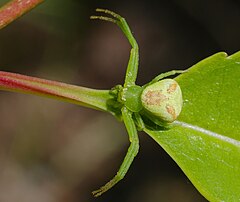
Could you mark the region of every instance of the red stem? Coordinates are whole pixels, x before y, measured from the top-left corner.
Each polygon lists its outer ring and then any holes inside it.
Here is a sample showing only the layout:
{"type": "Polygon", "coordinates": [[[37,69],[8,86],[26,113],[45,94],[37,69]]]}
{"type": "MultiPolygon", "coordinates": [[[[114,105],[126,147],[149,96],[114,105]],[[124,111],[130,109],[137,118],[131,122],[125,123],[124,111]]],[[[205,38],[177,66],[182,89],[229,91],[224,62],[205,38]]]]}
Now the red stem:
{"type": "Polygon", "coordinates": [[[99,90],[67,84],[60,82],[37,78],[14,73],[0,71],[0,90],[12,91],[17,92],[29,94],[33,94],[45,97],[53,98],[84,106],[105,111],[109,111],[108,101],[113,99],[113,97],[108,90],[99,90]]]}
{"type": "Polygon", "coordinates": [[[1,29],[24,14],[25,13],[32,9],[36,6],[44,1],[45,0],[12,0],[0,8],[0,29],[1,29]]]}

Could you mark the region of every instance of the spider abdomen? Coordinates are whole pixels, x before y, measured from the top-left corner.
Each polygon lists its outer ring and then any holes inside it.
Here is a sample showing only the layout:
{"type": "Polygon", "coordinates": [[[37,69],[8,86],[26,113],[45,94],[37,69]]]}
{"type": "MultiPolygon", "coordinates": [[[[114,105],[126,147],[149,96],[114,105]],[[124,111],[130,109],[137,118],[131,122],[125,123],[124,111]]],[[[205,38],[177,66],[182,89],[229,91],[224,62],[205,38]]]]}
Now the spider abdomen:
{"type": "Polygon", "coordinates": [[[176,81],[172,79],[163,79],[146,87],[143,91],[141,95],[141,101],[144,108],[146,110],[151,114],[158,118],[162,121],[168,123],[170,123],[177,119],[181,111],[182,107],[183,100],[182,99],[182,93],[180,87],[176,81]]]}

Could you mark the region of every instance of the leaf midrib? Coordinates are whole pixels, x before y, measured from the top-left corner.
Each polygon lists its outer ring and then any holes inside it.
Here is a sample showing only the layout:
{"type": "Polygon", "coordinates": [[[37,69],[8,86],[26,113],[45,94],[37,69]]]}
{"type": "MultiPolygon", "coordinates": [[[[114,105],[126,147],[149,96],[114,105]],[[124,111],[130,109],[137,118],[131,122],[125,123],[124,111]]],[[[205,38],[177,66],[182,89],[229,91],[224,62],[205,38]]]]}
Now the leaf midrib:
{"type": "Polygon", "coordinates": [[[175,121],[174,124],[185,128],[191,129],[195,131],[200,132],[204,134],[221,140],[240,147],[240,141],[225,136],[212,131],[206,129],[198,126],[194,125],[184,122],[179,121],[175,121]]]}

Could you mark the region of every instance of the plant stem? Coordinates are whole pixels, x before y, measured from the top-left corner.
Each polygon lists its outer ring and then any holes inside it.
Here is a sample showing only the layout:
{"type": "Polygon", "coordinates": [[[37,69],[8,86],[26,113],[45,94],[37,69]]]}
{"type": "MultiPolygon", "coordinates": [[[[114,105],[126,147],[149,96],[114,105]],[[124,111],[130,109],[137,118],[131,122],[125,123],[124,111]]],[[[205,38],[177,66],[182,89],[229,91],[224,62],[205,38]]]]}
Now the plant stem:
{"type": "Polygon", "coordinates": [[[63,83],[54,81],[47,80],[34,77],[27,76],[19,74],[12,73],[0,71],[0,90],[12,91],[17,92],[29,94],[33,94],[45,97],[48,97],[69,102],[72,103],[87,107],[109,112],[111,113],[108,108],[108,101],[114,98],[109,94],[109,90],[98,90],[77,86],[63,83]]]}
{"type": "Polygon", "coordinates": [[[25,13],[32,9],[36,6],[44,1],[45,0],[12,0],[0,8],[0,29],[1,29],[24,14],[25,13]]]}

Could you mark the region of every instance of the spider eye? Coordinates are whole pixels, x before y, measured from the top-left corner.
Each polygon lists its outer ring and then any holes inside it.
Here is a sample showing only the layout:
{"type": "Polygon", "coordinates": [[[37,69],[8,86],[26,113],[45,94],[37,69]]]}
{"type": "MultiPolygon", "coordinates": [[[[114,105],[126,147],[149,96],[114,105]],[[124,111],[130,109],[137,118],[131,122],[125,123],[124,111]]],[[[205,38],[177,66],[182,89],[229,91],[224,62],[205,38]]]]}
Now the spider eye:
{"type": "Polygon", "coordinates": [[[172,79],[164,79],[150,85],[146,87],[143,91],[141,95],[141,101],[143,106],[146,111],[158,118],[162,121],[168,123],[170,123],[177,119],[181,111],[182,107],[183,100],[182,99],[182,93],[180,87],[176,81],[172,79]]]}

